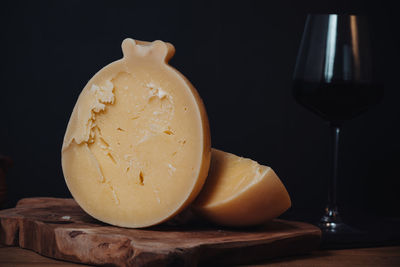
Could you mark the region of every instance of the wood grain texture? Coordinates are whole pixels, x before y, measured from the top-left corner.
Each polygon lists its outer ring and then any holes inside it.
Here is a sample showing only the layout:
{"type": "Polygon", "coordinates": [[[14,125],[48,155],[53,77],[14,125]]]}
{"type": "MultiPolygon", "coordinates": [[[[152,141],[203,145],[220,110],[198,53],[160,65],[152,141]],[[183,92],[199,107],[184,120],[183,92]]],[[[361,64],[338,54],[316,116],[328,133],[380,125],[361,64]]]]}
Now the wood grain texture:
{"type": "Polygon", "coordinates": [[[0,266],[3,267],[45,267],[49,266],[70,267],[80,267],[89,266],[91,265],[86,265],[57,260],[42,256],[30,250],[24,249],[17,247],[3,247],[2,248],[0,244],[0,266]]]}
{"type": "Polygon", "coordinates": [[[320,229],[305,223],[275,220],[261,227],[248,229],[231,229],[197,225],[175,226],[162,225],[144,229],[130,229],[111,226],[101,223],[88,215],[71,199],[41,198],[22,199],[15,208],[6,210],[0,211],[0,242],[8,246],[18,246],[31,249],[45,256],[74,262],[99,265],[130,266],[195,266],[199,264],[210,264],[219,265],[246,264],[272,258],[306,253],[318,247],[320,239],[320,229]]]}
{"type": "MultiPolygon", "coordinates": [[[[393,246],[389,247],[383,247],[365,248],[338,250],[316,250],[308,254],[300,256],[285,257],[273,260],[268,260],[252,265],[242,265],[240,266],[262,267],[266,266],[271,267],[286,267],[324,266],[331,267],[353,266],[374,267],[378,266],[383,267],[396,267],[400,266],[400,246],[393,246]]],[[[0,267],[32,267],[55,266],[81,267],[91,265],[76,264],[44,257],[32,251],[15,247],[0,247],[0,267]]]]}
{"type": "Polygon", "coordinates": [[[309,266],[340,267],[344,266],[381,267],[396,267],[400,266],[400,246],[395,246],[391,247],[385,247],[363,248],[352,249],[332,250],[318,250],[313,252],[309,255],[282,258],[273,260],[263,264],[251,265],[253,267],[262,267],[266,266],[271,267],[279,267],[288,266],[292,267],[309,266]]]}

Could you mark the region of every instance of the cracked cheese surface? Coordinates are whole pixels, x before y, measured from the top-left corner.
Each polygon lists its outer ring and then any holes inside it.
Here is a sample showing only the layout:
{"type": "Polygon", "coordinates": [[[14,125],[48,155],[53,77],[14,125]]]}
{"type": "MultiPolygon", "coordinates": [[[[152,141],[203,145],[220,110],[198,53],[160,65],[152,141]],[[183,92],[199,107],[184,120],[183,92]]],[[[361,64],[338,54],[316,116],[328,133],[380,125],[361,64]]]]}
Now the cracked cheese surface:
{"type": "Polygon", "coordinates": [[[212,159],[209,174],[206,182],[196,201],[193,204],[193,209],[211,221],[221,225],[232,226],[248,226],[261,224],[279,216],[291,206],[291,201],[288,192],[272,168],[258,164],[257,162],[250,159],[239,157],[233,154],[221,151],[216,149],[212,149],[212,159]]]}
{"type": "Polygon", "coordinates": [[[86,212],[97,219],[114,225],[128,227],[146,227],[165,221],[185,208],[197,195],[204,183],[210,163],[210,136],[207,116],[202,102],[196,90],[184,76],[167,64],[174,52],[173,45],[159,41],[150,43],[126,39],[122,45],[124,57],[100,70],[88,83],[80,94],[71,116],[66,132],[62,149],[62,163],[65,180],[73,197],[86,212]]]}

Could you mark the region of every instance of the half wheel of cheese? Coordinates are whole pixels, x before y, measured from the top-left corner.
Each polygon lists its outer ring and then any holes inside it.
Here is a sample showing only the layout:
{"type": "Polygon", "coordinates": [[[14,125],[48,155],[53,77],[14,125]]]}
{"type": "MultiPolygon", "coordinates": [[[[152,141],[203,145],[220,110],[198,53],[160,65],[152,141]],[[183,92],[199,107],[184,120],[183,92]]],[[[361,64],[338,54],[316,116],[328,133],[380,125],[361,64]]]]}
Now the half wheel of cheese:
{"type": "Polygon", "coordinates": [[[65,180],[72,195],[77,202],[88,214],[101,221],[122,227],[145,227],[161,223],[183,210],[198,194],[204,183],[210,165],[210,133],[205,108],[196,90],[184,76],[167,63],[175,51],[172,45],[161,41],[147,42],[125,39],[122,45],[124,57],[106,66],[91,78],[81,93],[74,108],[67,127],[62,148],[62,164],[65,180]]]}

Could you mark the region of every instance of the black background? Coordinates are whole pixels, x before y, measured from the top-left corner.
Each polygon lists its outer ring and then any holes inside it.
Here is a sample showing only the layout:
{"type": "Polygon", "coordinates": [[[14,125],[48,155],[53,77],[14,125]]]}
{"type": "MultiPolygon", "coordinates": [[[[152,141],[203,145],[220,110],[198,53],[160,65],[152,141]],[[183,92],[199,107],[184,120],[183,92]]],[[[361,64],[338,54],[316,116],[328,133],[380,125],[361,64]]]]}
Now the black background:
{"type": "Polygon", "coordinates": [[[293,207],[286,216],[300,218],[318,215],[324,208],[330,171],[330,133],[328,124],[296,103],[291,94],[292,74],[307,12],[355,12],[369,15],[377,76],[385,85],[385,97],[379,105],[345,124],[342,133],[339,190],[339,206],[347,217],[360,213],[389,217],[399,217],[400,157],[400,121],[399,92],[400,58],[399,26],[397,9],[384,1],[225,1],[72,1],[2,1],[1,24],[0,153],[11,157],[15,164],[8,174],[8,198],[6,206],[12,206],[21,197],[38,196],[70,197],[64,181],[60,161],[62,140],[71,111],[80,92],[87,82],[101,67],[122,57],[120,45],[125,37],[149,41],[159,39],[173,43],[176,48],[176,54],[171,63],[193,83],[204,100],[210,120],[213,147],[251,158],[274,168],[286,186],[292,198],[293,207]]]}

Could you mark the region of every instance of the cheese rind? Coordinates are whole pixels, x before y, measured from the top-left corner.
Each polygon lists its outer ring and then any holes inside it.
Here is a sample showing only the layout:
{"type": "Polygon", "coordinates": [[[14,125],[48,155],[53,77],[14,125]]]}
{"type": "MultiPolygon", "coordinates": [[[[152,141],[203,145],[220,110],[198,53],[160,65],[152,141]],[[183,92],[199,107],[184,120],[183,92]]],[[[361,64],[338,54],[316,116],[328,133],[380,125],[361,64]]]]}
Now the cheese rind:
{"type": "Polygon", "coordinates": [[[124,56],[121,60],[109,64],[92,77],[79,96],[67,127],[62,149],[62,164],[65,180],[70,191],[76,201],[90,215],[104,222],[125,227],[146,227],[165,221],[181,211],[196,197],[204,183],[210,165],[210,135],[207,116],[203,103],[196,90],[182,74],[167,64],[175,51],[172,45],[161,41],[147,42],[125,39],[122,45],[124,56]]]}
{"type": "Polygon", "coordinates": [[[258,164],[257,162],[215,149],[212,149],[212,156],[210,170],[205,184],[197,199],[194,202],[192,206],[194,211],[211,221],[221,225],[232,226],[248,226],[261,224],[279,216],[291,206],[291,201],[288,192],[272,168],[258,164]]]}

